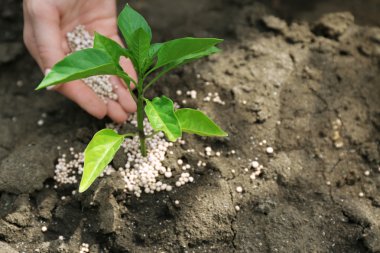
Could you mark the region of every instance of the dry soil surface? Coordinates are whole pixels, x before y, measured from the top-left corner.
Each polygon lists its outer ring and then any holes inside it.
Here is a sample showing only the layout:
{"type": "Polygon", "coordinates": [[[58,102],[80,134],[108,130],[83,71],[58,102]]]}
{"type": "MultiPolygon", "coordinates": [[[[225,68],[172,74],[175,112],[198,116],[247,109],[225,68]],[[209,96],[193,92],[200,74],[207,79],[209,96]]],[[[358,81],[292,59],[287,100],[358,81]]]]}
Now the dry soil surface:
{"type": "MultiPolygon", "coordinates": [[[[181,36],[216,36],[226,38],[222,53],[178,70],[161,80],[151,95],[167,94],[180,104],[204,110],[230,133],[227,139],[217,139],[186,136],[187,145],[177,145],[175,152],[194,167],[195,182],[172,191],[136,198],[122,191],[123,184],[117,176],[105,177],[84,194],[70,195],[77,185],[52,189],[55,163],[60,153],[72,146],[82,150],[93,134],[105,125],[84,113],[74,104],[51,92],[32,92],[42,75],[22,44],[22,22],[20,1],[6,0],[0,12],[0,64],[0,252],[78,252],[82,243],[88,243],[93,252],[380,252],[380,27],[356,25],[353,14],[346,12],[323,15],[311,21],[285,21],[274,16],[272,8],[253,1],[204,0],[195,5],[192,1],[173,1],[165,0],[131,2],[145,14],[156,32],[155,41],[181,36]],[[222,152],[221,156],[209,157],[206,168],[197,168],[198,155],[207,145],[222,152]],[[256,158],[264,167],[260,176],[252,181],[250,162],[256,158]],[[176,94],[177,89],[198,91],[198,100],[193,100],[176,94]],[[218,92],[225,105],[202,100],[210,93],[218,92]],[[273,155],[266,152],[267,146],[274,149],[273,155]],[[188,148],[195,149],[196,153],[185,153],[188,148]],[[240,193],[235,190],[239,185],[244,190],[240,193]],[[40,231],[43,226],[48,227],[46,232],[40,231]],[[36,123],[43,118],[42,127],[36,123]]],[[[167,163],[176,163],[168,158],[167,163]]]]}

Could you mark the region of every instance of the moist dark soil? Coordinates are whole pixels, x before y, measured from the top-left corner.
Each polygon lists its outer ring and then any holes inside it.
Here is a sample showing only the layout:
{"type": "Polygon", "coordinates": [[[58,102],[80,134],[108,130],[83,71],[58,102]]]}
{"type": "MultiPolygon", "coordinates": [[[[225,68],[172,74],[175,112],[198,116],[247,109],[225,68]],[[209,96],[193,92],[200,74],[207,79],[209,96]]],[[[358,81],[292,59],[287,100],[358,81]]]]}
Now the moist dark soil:
{"type": "Polygon", "coordinates": [[[91,252],[380,252],[380,33],[377,1],[302,1],[266,1],[265,5],[259,2],[230,0],[174,1],[167,0],[135,1],[130,3],[145,15],[152,25],[156,42],[180,36],[215,36],[225,38],[221,53],[178,70],[161,80],[151,95],[167,94],[181,105],[203,109],[229,133],[229,138],[218,139],[184,136],[188,144],[176,147],[175,151],[193,166],[194,182],[171,192],[143,195],[137,198],[120,190],[124,184],[115,176],[102,178],[85,194],[70,195],[76,185],[53,188],[54,167],[60,154],[72,147],[82,151],[93,134],[108,122],[95,120],[64,98],[50,91],[32,92],[42,75],[22,44],[22,13],[20,1],[3,0],[0,12],[0,110],[0,252],[79,252],[81,243],[89,243],[91,252]],[[198,155],[207,145],[222,152],[222,156],[209,157],[206,168],[197,168],[198,155]],[[249,177],[253,169],[248,165],[255,157],[264,167],[262,174],[253,181],[249,177]],[[176,94],[177,89],[198,91],[198,100],[193,100],[176,94]],[[218,92],[225,105],[202,100],[210,92],[218,92]],[[274,154],[265,153],[268,146],[274,147],[274,154]],[[243,193],[235,192],[238,185],[243,187],[243,193]],[[185,153],[188,148],[196,149],[196,153],[185,153]],[[41,119],[45,121],[41,127],[36,123],[41,119]],[[43,225],[48,227],[45,233],[40,230],[43,225]]]}

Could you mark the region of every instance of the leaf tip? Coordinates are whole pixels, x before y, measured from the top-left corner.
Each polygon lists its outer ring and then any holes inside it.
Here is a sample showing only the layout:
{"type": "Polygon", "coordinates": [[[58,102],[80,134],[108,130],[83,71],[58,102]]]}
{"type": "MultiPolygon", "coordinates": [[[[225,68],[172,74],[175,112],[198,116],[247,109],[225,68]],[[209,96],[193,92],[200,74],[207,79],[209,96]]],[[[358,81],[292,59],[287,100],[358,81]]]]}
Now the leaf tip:
{"type": "Polygon", "coordinates": [[[46,88],[51,85],[46,85],[46,83],[44,83],[44,80],[46,79],[42,80],[42,81],[35,89],[36,91],[39,90],[46,88]]]}
{"type": "Polygon", "coordinates": [[[221,137],[228,137],[229,136],[228,133],[222,130],[222,132],[220,136],[221,137]]]}
{"type": "Polygon", "coordinates": [[[79,187],[79,191],[78,189],[79,193],[83,193],[85,191],[89,188],[89,185],[85,185],[81,183],[79,187]]]}

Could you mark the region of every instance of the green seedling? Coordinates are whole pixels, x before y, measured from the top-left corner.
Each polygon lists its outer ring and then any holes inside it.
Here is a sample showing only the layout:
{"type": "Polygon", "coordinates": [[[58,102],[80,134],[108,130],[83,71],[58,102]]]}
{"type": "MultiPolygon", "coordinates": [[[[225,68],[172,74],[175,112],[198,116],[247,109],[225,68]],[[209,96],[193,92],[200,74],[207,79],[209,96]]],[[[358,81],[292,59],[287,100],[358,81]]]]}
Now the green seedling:
{"type": "Polygon", "coordinates": [[[148,137],[144,132],[143,122],[146,115],[155,132],[163,132],[168,140],[173,142],[182,136],[183,132],[196,134],[202,136],[214,136],[223,137],[228,135],[201,111],[187,108],[175,110],[172,100],[164,96],[155,98],[151,100],[145,98],[144,93],[162,76],[172,70],[189,62],[215,53],[220,50],[215,46],[223,40],[214,38],[194,38],[190,37],[172,40],[164,43],[151,43],[152,37],[151,29],[145,19],[127,4],[118,18],[118,26],[122,33],[128,47],[124,48],[114,41],[95,32],[94,47],[75,52],[69,55],[55,65],[38,86],[37,90],[51,86],[96,75],[115,75],[123,79],[130,93],[137,104],[137,120],[138,124],[136,133],[119,134],[110,129],[103,129],[96,133],[84,151],[84,169],[79,189],[80,192],[86,191],[111,161],[125,139],[135,136],[139,136],[140,144],[140,149],[142,156],[147,156],[146,141],[148,137]],[[119,61],[122,56],[129,58],[132,62],[138,75],[138,80],[133,79],[119,66],[119,61]],[[135,95],[130,84],[134,84],[137,91],[135,95]],[[152,78],[147,78],[152,74],[156,75],[152,78]]]}

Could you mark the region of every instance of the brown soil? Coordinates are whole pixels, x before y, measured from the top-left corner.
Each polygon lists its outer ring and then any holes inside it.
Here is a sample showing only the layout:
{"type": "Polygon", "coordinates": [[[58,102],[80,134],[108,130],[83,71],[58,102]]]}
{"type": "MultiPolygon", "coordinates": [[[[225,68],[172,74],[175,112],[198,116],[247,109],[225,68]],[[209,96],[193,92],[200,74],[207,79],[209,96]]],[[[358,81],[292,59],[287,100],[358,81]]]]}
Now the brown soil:
{"type": "Polygon", "coordinates": [[[5,0],[0,9],[0,27],[4,32],[0,36],[0,252],[78,252],[81,242],[89,243],[91,252],[380,252],[380,31],[378,19],[363,14],[366,10],[370,13],[379,6],[371,0],[360,10],[352,10],[362,26],[355,24],[354,16],[348,12],[325,15],[319,19],[326,10],[349,10],[358,1],[353,1],[345,8],[337,8],[341,1],[312,2],[311,6],[290,11],[284,1],[275,1],[265,6],[254,1],[221,0],[179,1],[161,0],[131,2],[147,16],[159,41],[179,36],[216,36],[226,38],[222,53],[178,70],[163,79],[151,94],[166,94],[180,103],[185,97],[176,95],[176,90],[197,90],[200,100],[188,100],[186,106],[202,108],[231,134],[227,139],[206,139],[186,135],[187,146],[176,148],[176,152],[195,167],[200,155],[183,153],[184,147],[202,151],[206,145],[223,152],[223,156],[209,158],[207,168],[193,170],[196,181],[172,192],[144,195],[139,199],[121,192],[121,180],[113,176],[102,179],[86,194],[70,196],[76,186],[55,189],[43,187],[53,185],[54,166],[59,153],[55,147],[83,149],[93,134],[104,125],[84,113],[74,104],[51,92],[32,92],[42,75],[22,45],[22,22],[20,1],[5,0]],[[244,170],[256,156],[264,166],[263,174],[253,182],[248,176],[252,173],[244,170]],[[210,92],[218,92],[227,105],[208,103],[202,100],[210,92]],[[43,126],[36,126],[43,113],[47,114],[43,126]],[[266,146],[274,147],[274,155],[268,155],[265,151],[266,146]],[[236,186],[243,186],[243,193],[236,193],[236,186]],[[274,17],[273,13],[283,16],[287,21],[274,17]],[[236,155],[225,155],[230,150],[236,150],[236,155]],[[43,225],[48,227],[47,233],[40,232],[43,225]],[[60,235],[64,236],[64,241],[57,240],[60,235]],[[268,142],[264,145],[258,145],[264,140],[268,142]],[[63,201],[60,196],[69,196],[63,201]]]}

